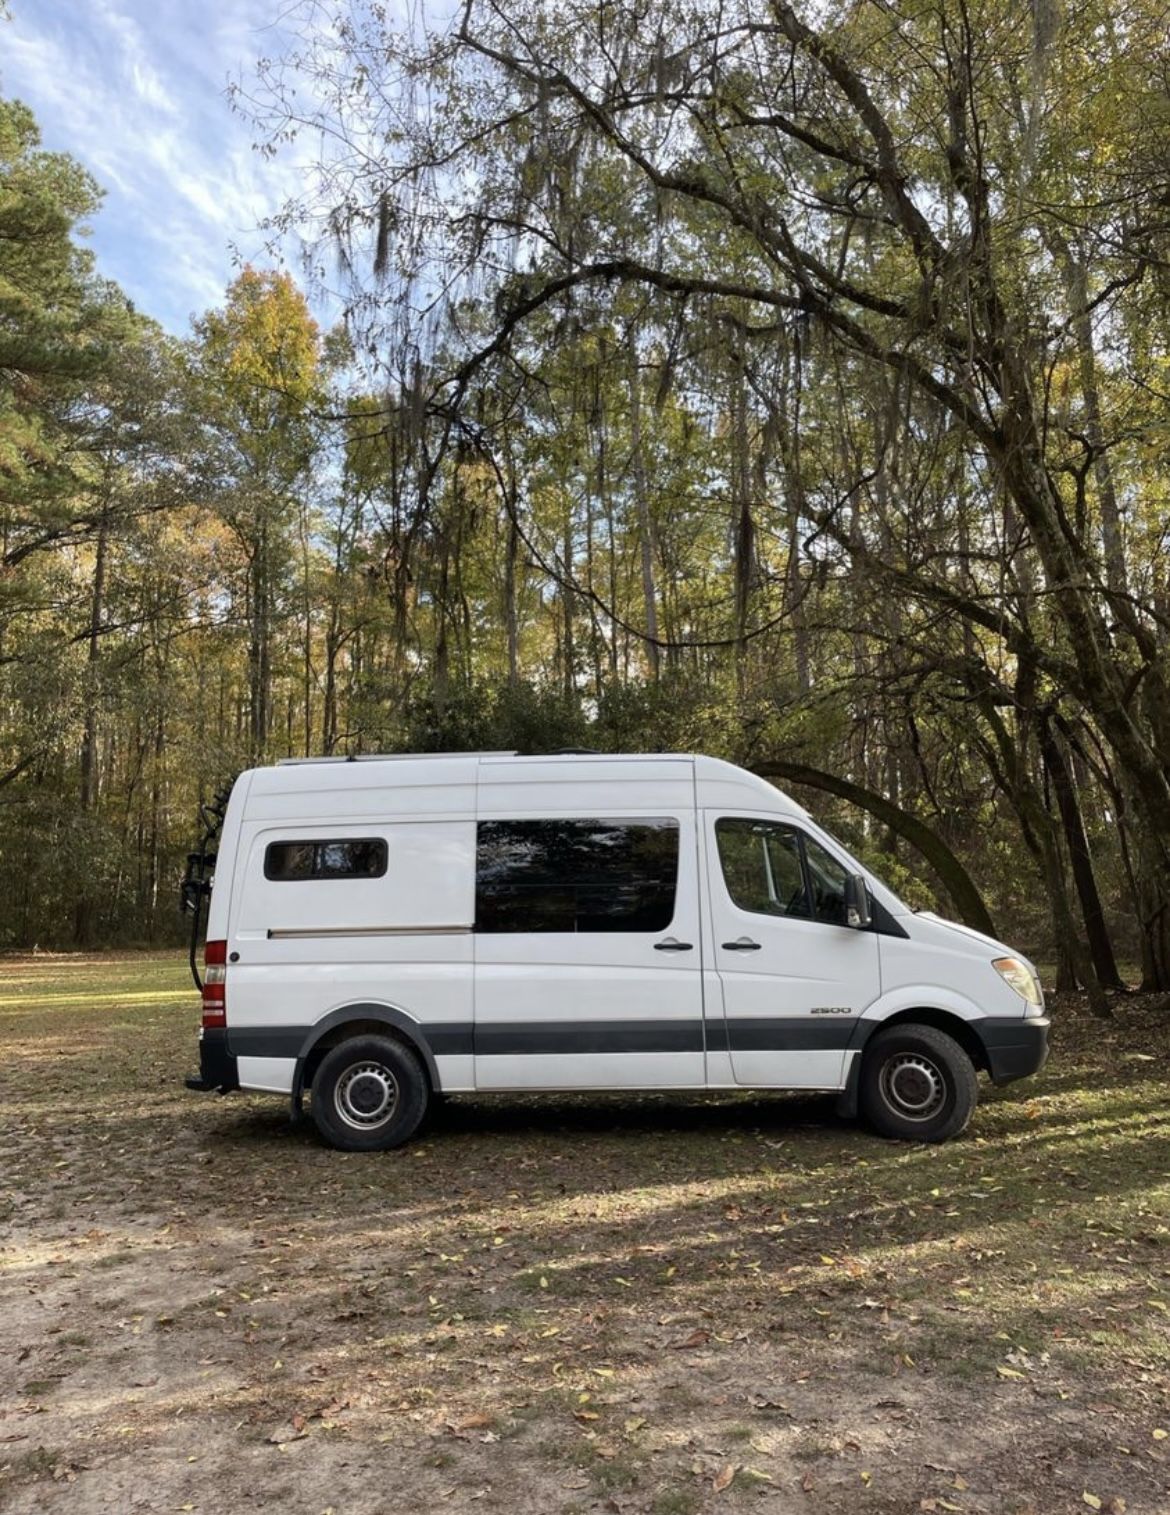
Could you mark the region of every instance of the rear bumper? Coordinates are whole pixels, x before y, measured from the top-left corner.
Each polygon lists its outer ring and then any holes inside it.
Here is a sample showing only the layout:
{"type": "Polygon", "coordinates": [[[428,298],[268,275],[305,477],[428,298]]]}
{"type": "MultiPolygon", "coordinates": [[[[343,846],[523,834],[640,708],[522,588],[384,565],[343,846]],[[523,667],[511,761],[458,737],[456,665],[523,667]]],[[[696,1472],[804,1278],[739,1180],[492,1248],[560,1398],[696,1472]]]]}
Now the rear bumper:
{"type": "Polygon", "coordinates": [[[201,1028],[200,1035],[200,1075],[189,1077],[185,1080],[186,1088],[205,1092],[215,1090],[225,1093],[239,1088],[238,1066],[237,1059],[228,1049],[226,1028],[201,1028]]]}
{"type": "Polygon", "coordinates": [[[977,1025],[986,1052],[991,1079],[997,1086],[1037,1073],[1047,1061],[1050,1020],[1045,1016],[1018,1020],[989,1019],[977,1025]]]}

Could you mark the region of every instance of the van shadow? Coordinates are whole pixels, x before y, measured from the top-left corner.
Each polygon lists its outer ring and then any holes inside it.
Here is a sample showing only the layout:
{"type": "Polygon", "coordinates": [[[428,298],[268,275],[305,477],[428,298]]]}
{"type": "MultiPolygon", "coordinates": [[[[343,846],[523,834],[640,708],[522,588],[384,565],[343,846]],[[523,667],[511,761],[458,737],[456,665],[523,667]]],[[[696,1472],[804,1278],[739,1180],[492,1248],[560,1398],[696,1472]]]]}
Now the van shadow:
{"type": "MultiPolygon", "coordinates": [[[[543,1094],[539,1095],[487,1094],[450,1097],[432,1105],[416,1140],[494,1136],[513,1138],[563,1136],[651,1136],[664,1134],[720,1138],[734,1134],[760,1137],[778,1134],[869,1134],[861,1123],[836,1115],[836,1094],[693,1096],[689,1095],[543,1094]]],[[[293,1124],[273,1106],[236,1112],[215,1124],[216,1139],[261,1143],[293,1139],[313,1146],[321,1143],[307,1106],[302,1120],[293,1124]]]]}
{"type": "Polygon", "coordinates": [[[529,1096],[489,1095],[450,1099],[437,1105],[428,1116],[426,1131],[434,1136],[497,1134],[521,1136],[531,1133],[630,1135],[684,1133],[691,1136],[786,1130],[848,1131],[857,1129],[856,1123],[837,1117],[835,1094],[769,1096],[756,1094],[740,1096],[634,1095],[600,1095],[595,1093],[529,1096]]]}

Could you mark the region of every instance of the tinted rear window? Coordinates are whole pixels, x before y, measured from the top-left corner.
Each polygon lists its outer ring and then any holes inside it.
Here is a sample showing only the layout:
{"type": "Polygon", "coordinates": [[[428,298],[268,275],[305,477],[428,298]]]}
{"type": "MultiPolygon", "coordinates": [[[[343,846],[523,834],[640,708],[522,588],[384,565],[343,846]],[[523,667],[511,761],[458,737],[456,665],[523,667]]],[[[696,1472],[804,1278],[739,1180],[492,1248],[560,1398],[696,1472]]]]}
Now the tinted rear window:
{"type": "Polygon", "coordinates": [[[272,842],[266,848],[264,869],[265,877],[274,881],[299,881],[333,879],[378,878],[387,872],[387,843],[381,838],[350,839],[272,842]]]}
{"type": "Polygon", "coordinates": [[[668,927],[673,917],[678,870],[679,828],[674,818],[640,818],[636,821],[587,819],[480,822],[477,835],[476,928],[479,933],[535,933],[658,932],[668,927]]]}

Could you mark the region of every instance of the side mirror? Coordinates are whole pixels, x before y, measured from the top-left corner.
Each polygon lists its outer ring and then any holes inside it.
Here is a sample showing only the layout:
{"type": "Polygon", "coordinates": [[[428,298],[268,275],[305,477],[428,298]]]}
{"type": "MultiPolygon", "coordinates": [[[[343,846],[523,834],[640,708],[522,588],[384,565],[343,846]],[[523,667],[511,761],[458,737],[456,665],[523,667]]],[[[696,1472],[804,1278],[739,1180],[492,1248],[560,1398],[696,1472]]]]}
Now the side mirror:
{"type": "Polygon", "coordinates": [[[869,893],[864,877],[859,874],[847,876],[844,887],[844,897],[846,924],[853,929],[867,929],[871,923],[871,915],[869,893]]]}

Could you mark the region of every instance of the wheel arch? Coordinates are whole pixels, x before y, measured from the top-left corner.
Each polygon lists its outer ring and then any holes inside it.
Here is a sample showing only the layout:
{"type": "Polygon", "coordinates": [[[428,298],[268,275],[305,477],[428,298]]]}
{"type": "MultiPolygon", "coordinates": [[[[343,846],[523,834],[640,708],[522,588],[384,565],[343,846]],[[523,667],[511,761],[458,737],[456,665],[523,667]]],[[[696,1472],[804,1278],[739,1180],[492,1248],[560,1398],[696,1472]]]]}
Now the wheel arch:
{"type": "Polygon", "coordinates": [[[294,1108],[298,1110],[304,1091],[310,1087],[317,1068],[329,1050],[352,1037],[364,1034],[388,1036],[404,1045],[420,1057],[430,1092],[441,1092],[441,1084],[435,1059],[421,1026],[404,1012],[395,1007],[373,1002],[358,1002],[338,1008],[324,1016],[309,1029],[296,1061],[291,1095],[294,1108]]]}
{"type": "Polygon", "coordinates": [[[880,1018],[864,1019],[858,1023],[858,1033],[865,1032],[855,1038],[853,1046],[863,1052],[872,1037],[893,1026],[909,1024],[927,1025],[950,1036],[966,1053],[977,1070],[990,1074],[990,1066],[986,1047],[972,1019],[950,1010],[927,1004],[896,1010],[880,1018]]]}

